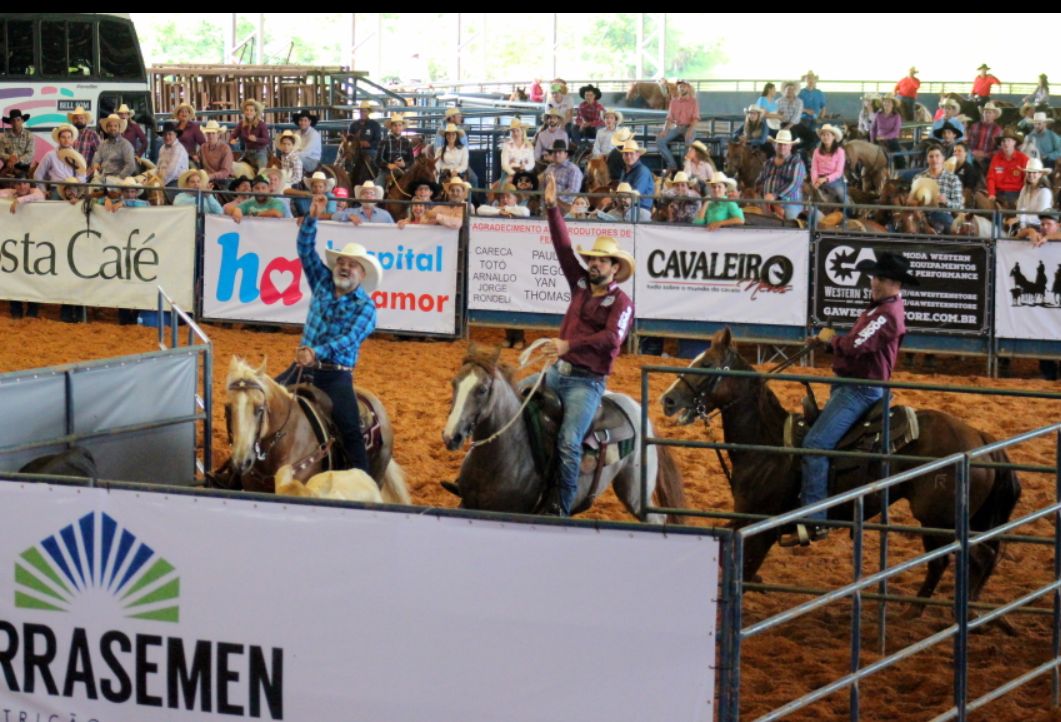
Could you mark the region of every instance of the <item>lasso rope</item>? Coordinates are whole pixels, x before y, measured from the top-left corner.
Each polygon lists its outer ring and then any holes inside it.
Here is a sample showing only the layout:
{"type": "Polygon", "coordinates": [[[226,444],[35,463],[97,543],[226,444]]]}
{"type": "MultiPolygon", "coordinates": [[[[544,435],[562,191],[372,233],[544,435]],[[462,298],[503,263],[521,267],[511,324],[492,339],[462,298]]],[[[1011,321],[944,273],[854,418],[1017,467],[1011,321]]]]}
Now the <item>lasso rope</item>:
{"type": "Polygon", "coordinates": [[[525,409],[531,400],[538,391],[545,377],[546,371],[554,363],[554,359],[546,358],[544,354],[538,354],[539,349],[552,340],[547,338],[540,338],[534,342],[521,353],[519,358],[520,364],[517,370],[522,370],[531,364],[539,355],[546,359],[532,389],[526,394],[523,402],[516,414],[504,425],[497,431],[485,439],[474,441],[470,444],[470,449],[489,444],[505,433],[522,415],[525,409]]]}

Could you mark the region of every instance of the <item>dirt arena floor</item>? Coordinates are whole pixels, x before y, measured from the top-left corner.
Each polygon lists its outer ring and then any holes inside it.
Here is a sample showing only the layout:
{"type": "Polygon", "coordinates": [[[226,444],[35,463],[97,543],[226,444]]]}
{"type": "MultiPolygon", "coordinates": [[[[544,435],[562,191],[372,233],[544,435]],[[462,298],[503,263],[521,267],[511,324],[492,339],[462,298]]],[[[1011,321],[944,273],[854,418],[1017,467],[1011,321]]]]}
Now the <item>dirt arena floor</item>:
{"type": "MultiPolygon", "coordinates": [[[[465,348],[463,343],[396,341],[380,335],[364,345],[357,381],[382,397],[396,428],[396,457],[406,471],[414,503],[433,506],[455,506],[457,500],[439,487],[439,481],[455,478],[463,453],[445,451],[440,436],[449,405],[449,384],[465,348]]],[[[800,618],[777,631],[744,642],[741,718],[752,719],[849,671],[850,603],[844,603],[800,618]]],[[[4,343],[0,355],[0,372],[141,352],[157,348],[153,329],[117,325],[109,312],[84,327],[43,319],[11,320],[3,308],[0,327],[4,343]]],[[[952,643],[948,640],[861,684],[863,720],[910,720],[930,718],[950,707],[952,643]]],[[[970,638],[970,698],[1049,659],[1051,627],[1047,616],[1011,615],[1017,637],[994,628],[970,638]]],[[[1061,403],[1053,401],[900,392],[900,402],[946,410],[1001,439],[1061,419],[1061,403]]],[[[825,542],[797,551],[774,548],[760,572],[767,583],[836,587],[851,580],[851,544],[846,534],[835,533],[825,542]]],[[[231,354],[239,354],[256,364],[266,357],[269,372],[277,373],[290,362],[298,339],[292,332],[266,333],[207,325],[216,352],[213,398],[224,401],[224,372],[231,354]]],[[[982,598],[989,602],[1011,601],[1051,578],[1052,547],[1010,544],[982,598]]],[[[1001,388],[1059,391],[1058,385],[1035,379],[1034,361],[1014,362],[1015,379],[996,380],[983,377],[983,360],[943,358],[935,373],[910,373],[902,363],[896,379],[1001,388]]],[[[676,453],[692,508],[732,510],[730,491],[712,452],[680,448],[676,453]]],[[[1050,711],[1049,677],[1027,685],[972,715],[981,720],[1059,720],[1061,716],[1050,711]]],[[[948,626],[952,619],[948,608],[931,606],[918,621],[903,620],[901,605],[891,603],[887,610],[887,649],[890,653],[948,626]]],[[[675,427],[661,415],[657,399],[671,379],[653,377],[651,415],[659,435],[685,439],[720,439],[718,428],[706,432],[702,426],[675,427]]],[[[640,366],[646,362],[685,365],[681,360],[622,356],[608,387],[637,397],[640,392],[640,366]]],[[[1054,492],[1050,476],[1022,473],[1023,494],[1016,513],[1025,514],[1052,501],[1054,492]]],[[[761,619],[807,599],[803,596],[749,593],[745,601],[745,620],[761,619]]],[[[848,693],[843,690],[794,715],[790,719],[835,720],[848,718],[848,693]]],[[[878,659],[877,605],[868,601],[863,606],[863,666],[878,659]]],[[[1044,439],[1024,446],[1010,455],[1020,463],[1055,465],[1052,441],[1044,439]]],[[[585,517],[607,519],[629,518],[610,491],[585,517]]],[[[918,537],[892,535],[893,561],[920,552],[918,537]]],[[[214,421],[215,458],[226,456],[222,405],[217,402],[214,421]]],[[[914,594],[924,572],[919,567],[891,586],[894,593],[914,594]]],[[[799,385],[772,384],[787,408],[795,409],[803,392],[799,385]]],[[[478,329],[472,338],[485,343],[498,343],[503,336],[499,330],[478,329]]],[[[870,536],[864,569],[874,571],[877,564],[877,539],[870,536]]],[[[892,508],[895,523],[913,523],[904,501],[892,508]]],[[[1050,522],[1022,527],[1022,534],[1052,534],[1050,522]]],[[[936,595],[947,596],[953,588],[949,570],[936,595]]],[[[1034,606],[1050,608],[1049,595],[1034,606]]],[[[56,319],[58,309],[45,309],[45,315],[56,319]]],[[[516,351],[505,351],[505,358],[515,361],[516,351]]],[[[821,364],[813,373],[829,373],[821,364]]]]}

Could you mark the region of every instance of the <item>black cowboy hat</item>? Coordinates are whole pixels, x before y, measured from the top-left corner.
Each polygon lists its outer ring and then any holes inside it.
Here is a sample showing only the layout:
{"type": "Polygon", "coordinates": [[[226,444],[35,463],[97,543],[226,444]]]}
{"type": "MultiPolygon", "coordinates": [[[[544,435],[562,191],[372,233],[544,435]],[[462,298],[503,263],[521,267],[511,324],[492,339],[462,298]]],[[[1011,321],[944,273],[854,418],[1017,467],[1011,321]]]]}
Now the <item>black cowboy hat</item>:
{"type": "Polygon", "coordinates": [[[315,127],[319,121],[319,116],[310,113],[304,109],[292,115],[292,123],[297,125],[300,119],[304,117],[309,119],[312,127],[315,127]]]}
{"type": "Polygon", "coordinates": [[[414,183],[410,189],[413,194],[415,194],[416,190],[422,186],[426,186],[430,188],[432,197],[439,195],[441,191],[441,187],[435,182],[431,180],[423,179],[414,183]]]}
{"type": "Polygon", "coordinates": [[[539,182],[537,176],[527,171],[521,171],[514,174],[511,179],[512,184],[518,187],[520,179],[528,179],[531,183],[532,189],[536,191],[539,189],[539,182]]]}
{"type": "Polygon", "coordinates": [[[594,93],[597,100],[600,100],[602,96],[601,90],[598,87],[591,84],[583,85],[579,90],[579,96],[585,100],[585,93],[591,91],[594,93]]]}
{"type": "Polygon", "coordinates": [[[558,139],[554,141],[554,142],[550,152],[560,151],[564,151],[570,154],[572,152],[572,148],[567,140],[558,139]]]}
{"type": "Polygon", "coordinates": [[[949,129],[954,132],[957,140],[963,139],[964,134],[963,130],[949,121],[944,122],[941,126],[933,131],[932,135],[936,138],[942,139],[942,134],[944,130],[949,129]]]}
{"type": "Polygon", "coordinates": [[[178,137],[183,133],[183,129],[179,128],[175,122],[171,121],[166,121],[163,125],[161,131],[162,136],[167,132],[173,131],[178,137]]]}
{"type": "Polygon", "coordinates": [[[12,109],[9,116],[2,117],[3,122],[7,124],[12,124],[14,120],[20,118],[24,121],[28,120],[32,116],[28,114],[24,114],[18,109],[12,109]]]}
{"type": "Polygon", "coordinates": [[[917,286],[919,282],[909,271],[909,260],[901,255],[890,252],[880,252],[875,254],[877,261],[864,260],[856,266],[857,270],[872,276],[894,280],[908,285],[917,286]]]}

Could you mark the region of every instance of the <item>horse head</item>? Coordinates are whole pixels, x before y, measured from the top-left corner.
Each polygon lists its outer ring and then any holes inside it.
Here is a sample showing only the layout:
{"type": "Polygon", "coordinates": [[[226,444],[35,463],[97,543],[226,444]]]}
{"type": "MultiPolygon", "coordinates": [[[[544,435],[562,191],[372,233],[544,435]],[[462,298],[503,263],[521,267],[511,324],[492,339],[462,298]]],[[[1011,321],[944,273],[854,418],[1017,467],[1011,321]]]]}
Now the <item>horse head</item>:
{"type": "Polygon", "coordinates": [[[480,421],[490,417],[495,400],[495,382],[510,384],[510,371],[500,364],[500,348],[486,349],[472,343],[452,383],[453,396],[449,415],[442,433],[443,442],[448,450],[454,451],[460,448],[466,439],[471,438],[480,421]]]}
{"type": "Polygon", "coordinates": [[[238,474],[245,474],[259,461],[263,459],[268,449],[262,450],[262,441],[275,435],[283,421],[283,416],[279,416],[272,410],[290,394],[264,373],[265,360],[257,370],[238,357],[232,356],[226,379],[227,396],[226,415],[232,447],[231,465],[238,474]]]}
{"type": "MultiPolygon", "coordinates": [[[[727,376],[681,374],[661,397],[664,414],[669,417],[681,412],[676,422],[680,425],[686,425],[699,418],[704,420],[714,409],[723,409],[750,394],[750,385],[762,383],[758,380],[727,376]]],[[[689,369],[748,370],[752,369],[738,352],[729,328],[725,327],[712,336],[710,347],[690,362],[689,369]]]]}

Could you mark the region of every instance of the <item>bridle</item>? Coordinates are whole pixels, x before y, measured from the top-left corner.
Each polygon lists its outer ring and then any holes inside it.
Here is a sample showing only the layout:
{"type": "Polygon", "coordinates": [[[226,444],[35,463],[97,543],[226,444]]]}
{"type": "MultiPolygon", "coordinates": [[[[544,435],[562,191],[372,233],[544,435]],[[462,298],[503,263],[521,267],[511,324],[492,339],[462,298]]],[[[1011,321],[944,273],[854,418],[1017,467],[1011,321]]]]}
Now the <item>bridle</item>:
{"type": "MultiPolygon", "coordinates": [[[[272,449],[286,434],[285,428],[290,420],[294,404],[290,404],[283,422],[276,431],[263,438],[261,433],[268,411],[268,403],[264,403],[255,410],[255,437],[253,449],[256,461],[265,461],[272,449]]],[[[231,392],[242,393],[254,391],[261,392],[267,401],[268,395],[265,389],[258,381],[249,379],[238,379],[230,384],[226,389],[231,392]]],[[[230,417],[232,409],[229,408],[226,413],[230,417]]],[[[229,432],[231,437],[231,423],[229,423],[229,432]]]]}
{"type": "MultiPolygon", "coordinates": [[[[706,427],[714,416],[721,413],[735,403],[740,397],[729,402],[720,408],[710,403],[719,383],[723,377],[722,375],[697,375],[697,380],[695,384],[686,379],[684,374],[679,374],[677,382],[685,385],[689,392],[692,400],[692,409],[696,418],[702,420],[706,427]]],[[[734,354],[732,349],[728,348],[717,366],[700,366],[699,369],[716,369],[730,371],[734,354]]]]}

